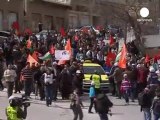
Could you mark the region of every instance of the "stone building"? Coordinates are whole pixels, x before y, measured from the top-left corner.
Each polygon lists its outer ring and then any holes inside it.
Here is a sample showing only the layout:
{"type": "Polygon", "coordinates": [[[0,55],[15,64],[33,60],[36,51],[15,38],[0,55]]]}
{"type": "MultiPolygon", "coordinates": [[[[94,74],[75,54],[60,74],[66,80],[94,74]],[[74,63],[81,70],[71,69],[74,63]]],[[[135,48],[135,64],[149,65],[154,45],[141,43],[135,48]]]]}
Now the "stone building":
{"type": "Polygon", "coordinates": [[[39,31],[38,30],[38,24],[41,23],[43,27],[43,29],[51,29],[51,28],[59,30],[59,28],[63,26],[66,28],[71,27],[69,28],[74,28],[86,25],[103,25],[105,20],[104,21],[104,16],[101,15],[101,7],[98,3],[97,0],[1,0],[0,7],[0,30],[9,30],[11,27],[13,22],[17,21],[20,25],[21,30],[23,30],[28,27],[29,28],[30,28],[35,32],[39,31]]]}

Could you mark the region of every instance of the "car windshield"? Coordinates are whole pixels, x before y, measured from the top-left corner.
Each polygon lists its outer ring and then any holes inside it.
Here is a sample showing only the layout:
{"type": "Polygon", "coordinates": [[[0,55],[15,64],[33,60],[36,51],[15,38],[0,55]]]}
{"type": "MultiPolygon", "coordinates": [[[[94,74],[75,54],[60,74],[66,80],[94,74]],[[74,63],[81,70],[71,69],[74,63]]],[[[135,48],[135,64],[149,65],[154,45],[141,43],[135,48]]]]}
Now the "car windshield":
{"type": "Polygon", "coordinates": [[[84,73],[87,74],[94,74],[94,70],[95,70],[101,75],[105,75],[105,72],[101,66],[83,66],[84,73]]]}

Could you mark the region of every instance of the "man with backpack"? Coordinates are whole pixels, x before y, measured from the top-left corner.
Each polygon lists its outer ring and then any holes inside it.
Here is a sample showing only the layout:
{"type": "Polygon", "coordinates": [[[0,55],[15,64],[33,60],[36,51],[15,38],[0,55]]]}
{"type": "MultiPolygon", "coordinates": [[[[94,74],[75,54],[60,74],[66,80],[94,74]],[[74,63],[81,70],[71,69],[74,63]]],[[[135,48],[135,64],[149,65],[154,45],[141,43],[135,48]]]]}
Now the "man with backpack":
{"type": "Polygon", "coordinates": [[[156,90],[156,96],[153,101],[152,107],[154,118],[154,120],[159,120],[160,118],[160,88],[159,86],[156,90]]]}
{"type": "Polygon", "coordinates": [[[107,115],[110,110],[110,109],[113,105],[113,104],[109,99],[103,92],[102,94],[98,94],[97,96],[96,105],[97,114],[98,113],[100,117],[100,120],[108,120],[108,116],[107,115]]]}
{"type": "Polygon", "coordinates": [[[147,88],[145,88],[144,91],[143,90],[140,94],[139,92],[138,99],[139,104],[141,107],[141,111],[143,111],[144,115],[144,120],[151,120],[151,111],[150,111],[152,104],[152,97],[149,89],[147,88]]]}

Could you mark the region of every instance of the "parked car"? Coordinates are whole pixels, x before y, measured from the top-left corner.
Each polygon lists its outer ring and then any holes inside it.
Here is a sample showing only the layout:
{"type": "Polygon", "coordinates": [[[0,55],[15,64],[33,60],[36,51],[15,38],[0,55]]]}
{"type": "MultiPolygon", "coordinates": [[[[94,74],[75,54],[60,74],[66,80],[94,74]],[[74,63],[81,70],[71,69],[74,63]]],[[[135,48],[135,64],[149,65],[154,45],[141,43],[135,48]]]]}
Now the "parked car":
{"type": "Polygon", "coordinates": [[[77,29],[75,29],[75,33],[77,31],[89,30],[87,31],[91,30],[95,31],[97,35],[100,34],[100,31],[95,28],[92,26],[84,26],[82,27],[81,27],[77,29]]]}
{"type": "Polygon", "coordinates": [[[41,35],[43,35],[43,38],[46,39],[49,32],[50,33],[52,34],[56,32],[53,30],[42,30],[42,31],[36,34],[37,39],[40,40],[41,35]]]}
{"type": "Polygon", "coordinates": [[[0,31],[0,41],[2,41],[7,40],[10,36],[11,38],[11,33],[6,31],[0,31]]]}

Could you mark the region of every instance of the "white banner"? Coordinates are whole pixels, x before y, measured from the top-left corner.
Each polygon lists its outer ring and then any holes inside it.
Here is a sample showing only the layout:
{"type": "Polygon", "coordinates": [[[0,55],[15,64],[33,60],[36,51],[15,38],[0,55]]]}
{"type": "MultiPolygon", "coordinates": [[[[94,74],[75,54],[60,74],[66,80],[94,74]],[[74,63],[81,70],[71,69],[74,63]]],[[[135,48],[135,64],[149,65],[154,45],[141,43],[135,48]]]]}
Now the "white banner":
{"type": "Polygon", "coordinates": [[[55,50],[55,59],[58,60],[70,60],[70,56],[69,51],[65,50],[55,50]]]}

